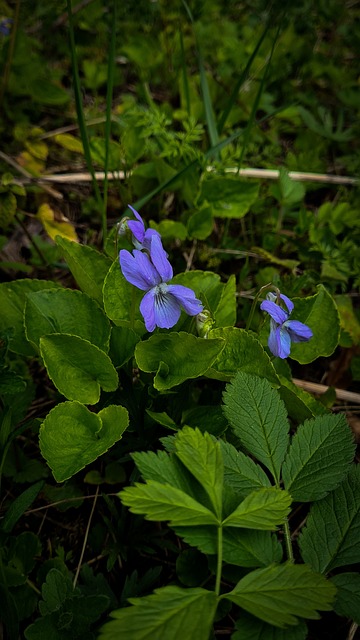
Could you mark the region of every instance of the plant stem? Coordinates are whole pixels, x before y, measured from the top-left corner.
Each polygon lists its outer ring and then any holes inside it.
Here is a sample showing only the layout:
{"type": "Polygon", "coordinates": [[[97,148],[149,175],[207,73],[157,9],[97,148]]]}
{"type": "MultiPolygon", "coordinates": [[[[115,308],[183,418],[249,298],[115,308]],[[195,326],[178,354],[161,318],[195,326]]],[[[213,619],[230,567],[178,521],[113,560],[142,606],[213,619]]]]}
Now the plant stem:
{"type": "Polygon", "coordinates": [[[284,533],[286,548],[288,560],[292,563],[294,563],[293,549],[292,548],[291,535],[288,518],[287,520],[287,517],[284,524],[284,533]]]}
{"type": "Polygon", "coordinates": [[[263,292],[264,291],[270,288],[271,288],[275,289],[278,293],[278,289],[271,283],[269,283],[260,288],[253,301],[246,325],[246,330],[249,330],[251,326],[252,321],[256,306],[259,298],[263,292]]]}
{"type": "Polygon", "coordinates": [[[221,580],[222,568],[223,544],[223,537],[222,526],[221,523],[218,527],[218,535],[217,540],[218,544],[217,555],[217,568],[216,575],[215,592],[218,597],[220,594],[220,590],[221,580]]]}

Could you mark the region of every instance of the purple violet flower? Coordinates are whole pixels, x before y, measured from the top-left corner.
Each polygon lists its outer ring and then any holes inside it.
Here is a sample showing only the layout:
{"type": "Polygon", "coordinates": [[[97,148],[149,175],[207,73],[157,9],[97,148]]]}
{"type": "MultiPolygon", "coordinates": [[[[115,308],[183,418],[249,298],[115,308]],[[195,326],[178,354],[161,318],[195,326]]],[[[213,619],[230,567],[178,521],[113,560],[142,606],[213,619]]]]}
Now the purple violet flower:
{"type": "MultiPolygon", "coordinates": [[[[163,247],[160,235],[156,233],[145,239],[150,245],[150,259],[148,254],[135,248],[132,253],[126,250],[121,250],[119,255],[120,265],[125,279],[138,288],[146,292],[140,304],[140,311],[143,316],[147,331],[152,332],[156,326],[169,329],[173,327],[179,319],[182,307],[188,315],[194,316],[203,310],[203,306],[190,288],[180,285],[166,284],[173,276],[173,270],[163,247]]],[[[136,232],[140,231],[138,226],[136,232]]]]}
{"type": "Polygon", "coordinates": [[[133,235],[133,243],[136,248],[140,250],[143,249],[150,251],[151,238],[154,236],[161,238],[160,234],[154,229],[150,229],[145,230],[145,226],[143,221],[139,213],[130,205],[128,206],[134,214],[137,220],[128,220],[127,224],[133,235]]]}
{"type": "Polygon", "coordinates": [[[270,333],[268,341],[268,347],[273,354],[283,359],[287,358],[290,354],[291,342],[305,342],[311,339],[313,334],[310,328],[301,322],[296,320],[289,320],[289,316],[293,310],[294,306],[293,302],[284,294],[280,294],[280,298],[285,304],[288,310],[286,311],[276,303],[277,297],[274,293],[267,293],[267,299],[261,303],[260,308],[270,315],[270,333]]]}

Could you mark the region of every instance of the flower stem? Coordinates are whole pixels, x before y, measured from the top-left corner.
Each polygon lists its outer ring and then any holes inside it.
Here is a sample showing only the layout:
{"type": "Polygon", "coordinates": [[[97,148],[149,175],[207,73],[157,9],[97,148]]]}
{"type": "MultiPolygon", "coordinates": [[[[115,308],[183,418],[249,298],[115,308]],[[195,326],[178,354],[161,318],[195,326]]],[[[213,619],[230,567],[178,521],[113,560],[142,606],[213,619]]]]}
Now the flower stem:
{"type": "Polygon", "coordinates": [[[264,291],[269,289],[273,289],[277,292],[279,291],[277,287],[276,287],[271,283],[269,283],[260,288],[253,301],[246,325],[246,330],[249,330],[251,326],[252,321],[256,306],[258,302],[259,298],[264,291]]]}
{"type": "Polygon", "coordinates": [[[223,525],[219,524],[218,529],[217,544],[218,542],[217,557],[217,568],[216,575],[215,592],[218,597],[220,594],[221,575],[222,571],[222,566],[223,546],[222,542],[223,538],[222,526],[223,525]]]}

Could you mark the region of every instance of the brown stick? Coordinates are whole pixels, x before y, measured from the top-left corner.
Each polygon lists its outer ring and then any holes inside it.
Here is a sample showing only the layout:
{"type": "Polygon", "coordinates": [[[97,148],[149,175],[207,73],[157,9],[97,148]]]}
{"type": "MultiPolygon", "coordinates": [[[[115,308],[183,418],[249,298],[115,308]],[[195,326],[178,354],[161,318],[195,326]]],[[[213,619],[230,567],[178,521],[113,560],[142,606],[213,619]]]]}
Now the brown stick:
{"type": "MultiPolygon", "coordinates": [[[[311,393],[317,394],[321,395],[327,391],[329,387],[321,384],[309,382],[304,380],[293,378],[292,380],[294,384],[303,389],[311,393]]],[[[360,404],[360,393],[351,392],[341,389],[335,388],[335,393],[337,398],[343,400],[358,404],[360,404]]]]}

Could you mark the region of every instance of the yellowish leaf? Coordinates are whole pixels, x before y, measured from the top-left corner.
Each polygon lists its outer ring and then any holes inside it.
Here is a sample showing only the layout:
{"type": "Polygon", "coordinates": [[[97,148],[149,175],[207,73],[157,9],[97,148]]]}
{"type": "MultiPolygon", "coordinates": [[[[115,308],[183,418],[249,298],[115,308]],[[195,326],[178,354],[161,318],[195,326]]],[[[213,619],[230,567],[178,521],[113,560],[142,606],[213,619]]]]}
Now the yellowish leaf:
{"type": "Polygon", "coordinates": [[[26,148],[32,156],[39,160],[46,161],[48,154],[48,147],[44,141],[40,140],[28,139],[30,140],[25,141],[25,146],[26,148]]]}
{"type": "Polygon", "coordinates": [[[78,153],[83,153],[83,146],[81,140],[70,134],[58,134],[54,137],[54,141],[64,148],[70,151],[78,153]]]}
{"type": "Polygon", "coordinates": [[[74,227],[70,221],[59,211],[52,208],[49,204],[45,203],[38,208],[37,217],[41,222],[46,232],[53,241],[57,235],[64,237],[71,241],[78,242],[78,238],[74,227]]]}
{"type": "Polygon", "coordinates": [[[35,176],[40,176],[44,169],[45,163],[36,158],[30,153],[27,151],[23,151],[17,157],[17,161],[19,165],[23,167],[31,174],[35,176]]]}

